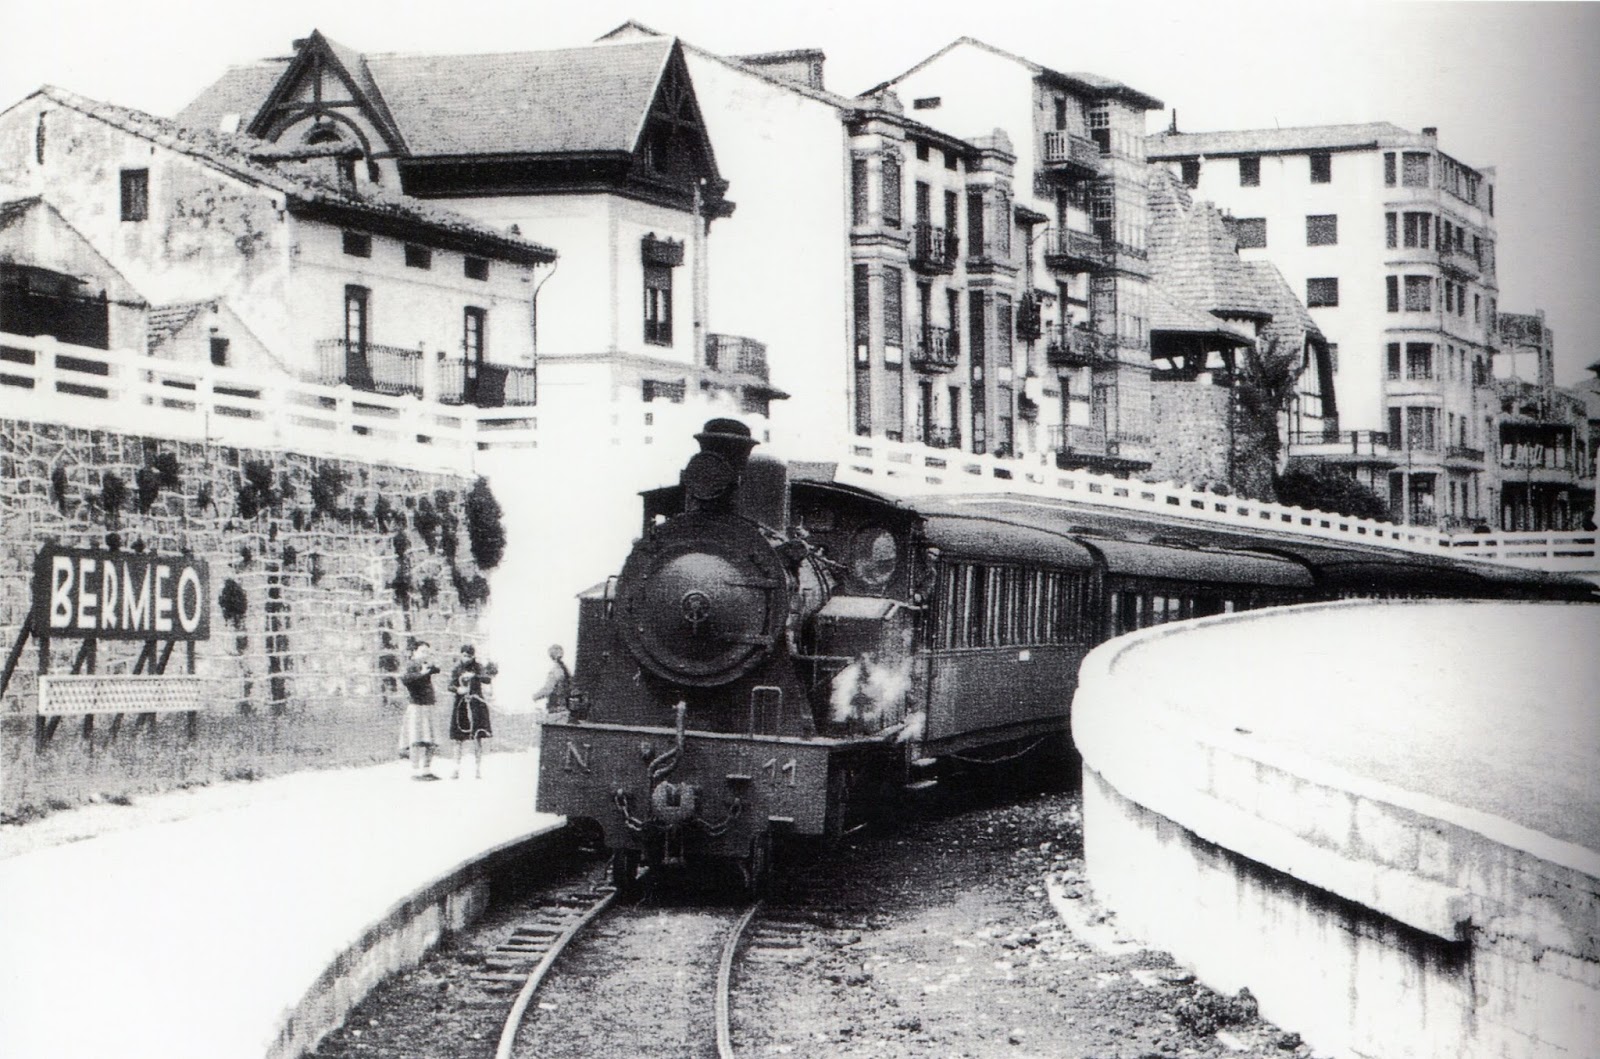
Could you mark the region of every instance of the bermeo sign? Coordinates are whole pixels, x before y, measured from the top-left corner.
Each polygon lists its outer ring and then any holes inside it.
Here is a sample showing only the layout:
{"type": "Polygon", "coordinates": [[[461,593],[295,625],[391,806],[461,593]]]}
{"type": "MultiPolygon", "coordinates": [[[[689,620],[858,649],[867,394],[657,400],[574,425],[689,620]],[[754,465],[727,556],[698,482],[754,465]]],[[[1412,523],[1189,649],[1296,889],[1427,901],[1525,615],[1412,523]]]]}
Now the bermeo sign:
{"type": "Polygon", "coordinates": [[[40,636],[138,640],[208,640],[211,606],[207,563],[190,557],[45,546],[35,559],[33,586],[34,631],[40,636]]]}

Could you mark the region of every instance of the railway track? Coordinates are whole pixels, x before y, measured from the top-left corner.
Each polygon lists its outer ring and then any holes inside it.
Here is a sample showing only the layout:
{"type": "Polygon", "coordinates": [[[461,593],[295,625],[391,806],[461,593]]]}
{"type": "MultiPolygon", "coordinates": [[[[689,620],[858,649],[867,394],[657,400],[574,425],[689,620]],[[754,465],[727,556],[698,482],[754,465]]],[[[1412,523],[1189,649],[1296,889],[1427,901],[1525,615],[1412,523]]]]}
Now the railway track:
{"type": "Polygon", "coordinates": [[[559,1059],[564,1056],[614,1055],[737,1058],[731,1026],[731,994],[742,943],[763,905],[759,900],[741,909],[710,905],[624,905],[615,890],[608,887],[569,893],[539,904],[485,960],[479,980],[518,991],[501,1033],[495,1059],[559,1059]],[[556,974],[557,960],[571,948],[572,952],[556,974]]]}

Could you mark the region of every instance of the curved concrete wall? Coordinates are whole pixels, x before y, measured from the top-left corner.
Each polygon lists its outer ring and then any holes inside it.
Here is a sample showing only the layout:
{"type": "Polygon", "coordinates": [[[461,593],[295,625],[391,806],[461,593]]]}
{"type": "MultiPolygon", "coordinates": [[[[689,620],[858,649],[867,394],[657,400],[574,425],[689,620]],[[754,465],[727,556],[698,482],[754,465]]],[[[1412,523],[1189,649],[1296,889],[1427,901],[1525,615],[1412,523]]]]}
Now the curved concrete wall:
{"type": "Polygon", "coordinates": [[[1600,635],[1600,608],[1486,604],[1408,605],[1341,604],[1265,611],[1160,628],[1110,642],[1085,660],[1073,709],[1073,736],[1083,757],[1086,851],[1090,882],[1124,927],[1193,966],[1203,981],[1225,992],[1249,986],[1268,1017],[1341,1056],[1594,1056],[1600,1036],[1600,859],[1591,836],[1600,819],[1600,668],[1591,659],[1600,635]],[[1399,738],[1412,718],[1471,724],[1475,702],[1505,725],[1461,738],[1399,738]],[[1549,768],[1522,791],[1482,777],[1546,745],[1549,768]],[[1516,663],[1494,664],[1495,651],[1476,645],[1482,666],[1453,665],[1436,644],[1474,653],[1462,635],[1515,644],[1516,663]],[[1523,668],[1548,675],[1543,688],[1523,687],[1523,668]],[[1510,731],[1535,733],[1521,747],[1510,731]]]}

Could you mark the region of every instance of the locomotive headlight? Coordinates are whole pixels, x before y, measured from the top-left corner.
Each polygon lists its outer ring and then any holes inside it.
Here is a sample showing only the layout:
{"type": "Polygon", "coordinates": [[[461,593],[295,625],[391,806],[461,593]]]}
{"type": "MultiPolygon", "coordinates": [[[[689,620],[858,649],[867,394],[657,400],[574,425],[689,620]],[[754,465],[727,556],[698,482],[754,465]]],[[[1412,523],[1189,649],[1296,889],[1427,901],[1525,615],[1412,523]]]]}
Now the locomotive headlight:
{"type": "Polygon", "coordinates": [[[897,564],[897,549],[895,539],[889,531],[880,527],[866,527],[856,532],[852,541],[851,564],[852,573],[862,582],[874,588],[880,588],[887,584],[893,575],[897,564]]]}

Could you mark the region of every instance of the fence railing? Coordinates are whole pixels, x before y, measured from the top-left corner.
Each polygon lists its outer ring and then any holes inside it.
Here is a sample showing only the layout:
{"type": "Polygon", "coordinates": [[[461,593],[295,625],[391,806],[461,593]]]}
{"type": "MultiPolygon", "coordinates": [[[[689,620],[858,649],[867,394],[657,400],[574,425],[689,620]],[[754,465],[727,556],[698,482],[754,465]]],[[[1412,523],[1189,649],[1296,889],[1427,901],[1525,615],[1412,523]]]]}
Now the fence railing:
{"type": "Polygon", "coordinates": [[[1080,470],[1057,470],[1048,454],[1033,454],[1020,460],[1000,460],[984,455],[945,452],[876,438],[850,438],[849,457],[839,465],[838,478],[886,493],[911,497],[932,493],[979,496],[1003,493],[1072,502],[1261,533],[1295,535],[1400,549],[1415,553],[1452,556],[1553,571],[1600,576],[1600,536],[1595,533],[1445,533],[1431,527],[1394,524],[1213,493],[1167,482],[1151,483],[1080,470]]]}
{"type": "Polygon", "coordinates": [[[349,342],[343,339],[327,339],[316,342],[317,372],[314,381],[326,385],[346,384],[357,390],[393,395],[410,394],[420,396],[423,391],[423,354],[421,350],[366,343],[349,342]]]}
{"type": "Polygon", "coordinates": [[[530,409],[451,407],[408,394],[396,395],[235,368],[171,361],[126,351],[109,351],[66,345],[51,338],[0,334],[0,415],[21,420],[48,421],[180,440],[211,441],[242,447],[291,450],[443,470],[470,470],[473,451],[491,447],[528,447],[535,444],[537,423],[530,409]]]}
{"type": "MultiPolygon", "coordinates": [[[[51,338],[0,334],[0,417],[21,421],[48,422],[148,436],[301,452],[470,474],[475,452],[539,446],[539,416],[572,421],[593,435],[593,417],[580,409],[472,408],[306,382],[287,376],[163,360],[138,353],[68,346],[51,338]]],[[[1596,532],[1446,533],[1427,527],[1398,525],[1216,494],[1170,483],[1149,483],[1054,466],[1052,452],[1006,459],[961,452],[959,434],[934,431],[925,446],[873,438],[805,439],[803,459],[840,456],[838,476],[892,495],[1015,493],[1246,529],[1348,541],[1600,576],[1596,532]]],[[[685,436],[699,410],[686,406],[642,406],[638,421],[620,425],[610,444],[685,436]],[[664,415],[677,408],[689,419],[664,415]]],[[[547,435],[562,428],[546,423],[547,435]]]]}

